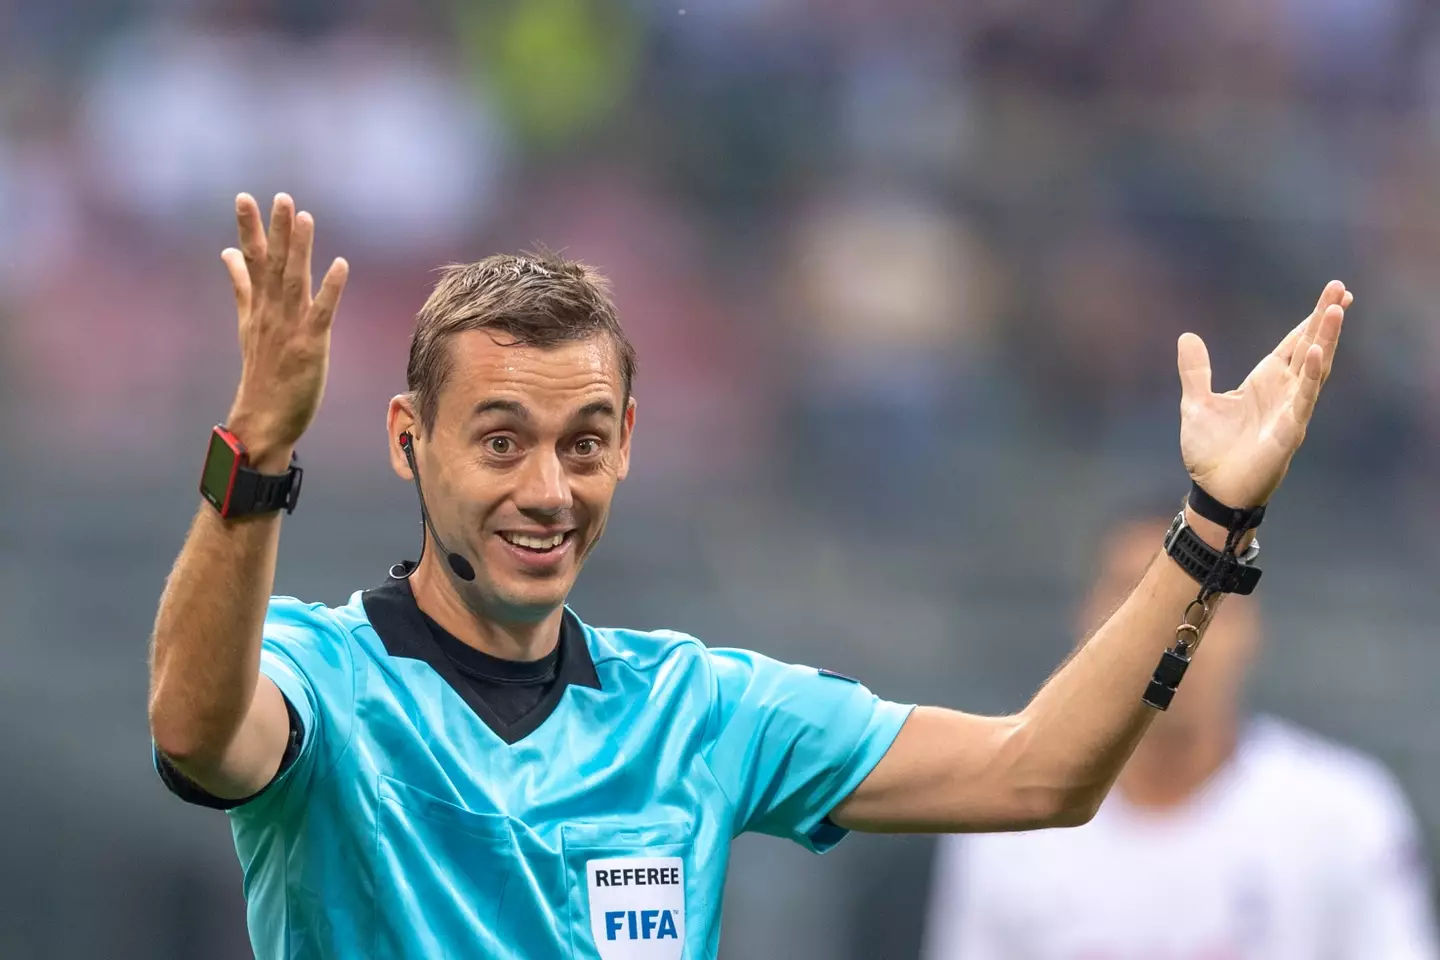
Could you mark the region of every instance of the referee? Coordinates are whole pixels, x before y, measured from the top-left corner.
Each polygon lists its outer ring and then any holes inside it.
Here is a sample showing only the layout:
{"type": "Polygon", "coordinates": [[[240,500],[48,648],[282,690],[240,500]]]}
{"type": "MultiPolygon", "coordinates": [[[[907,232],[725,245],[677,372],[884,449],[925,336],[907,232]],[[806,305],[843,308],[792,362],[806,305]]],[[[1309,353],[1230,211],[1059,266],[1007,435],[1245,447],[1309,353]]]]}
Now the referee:
{"type": "Polygon", "coordinates": [[[1182,456],[1195,485],[1144,576],[1127,599],[1017,716],[987,717],[883,701],[853,680],[743,650],[708,648],[687,634],[590,627],[564,601],[605,526],[616,485],[626,477],[637,408],[631,389],[636,362],[602,278],[586,266],[549,256],[501,256],[447,269],[415,320],[405,392],[389,403],[390,464],[418,490],[427,533],[418,563],[397,564],[386,581],[334,608],[271,595],[282,514],[296,508],[302,473],[293,452],[321,404],[331,327],[349,268],[336,259],[312,298],[313,219],[277,195],[267,229],[253,198],[237,198],[240,247],[224,251],[237,303],[244,368],[231,412],[211,436],[200,483],[204,499],[164,591],[154,631],[149,706],[156,766],[168,788],[186,800],[228,811],[244,876],[250,935],[257,958],[715,958],[722,893],[731,839],[746,830],[771,834],[824,853],[850,830],[944,832],[1027,829],[1080,824],[1090,819],[1154,714],[1169,699],[1209,615],[1225,592],[1248,592],[1258,575],[1253,532],[1298,447],[1331,364],[1350,293],[1332,281],[1313,310],[1234,392],[1212,393],[1207,349],[1192,333],[1179,339],[1182,456]]]}

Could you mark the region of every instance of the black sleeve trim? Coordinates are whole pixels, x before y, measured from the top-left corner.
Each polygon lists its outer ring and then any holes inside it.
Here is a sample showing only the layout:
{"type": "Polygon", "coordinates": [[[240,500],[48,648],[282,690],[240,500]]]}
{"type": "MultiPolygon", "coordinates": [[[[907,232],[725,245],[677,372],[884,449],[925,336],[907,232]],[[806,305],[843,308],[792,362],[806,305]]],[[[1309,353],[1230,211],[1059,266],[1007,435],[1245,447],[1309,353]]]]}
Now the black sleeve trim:
{"type": "Polygon", "coordinates": [[[299,755],[304,736],[303,723],[292,703],[282,693],[289,721],[289,735],[287,745],[276,774],[262,789],[247,797],[236,799],[228,799],[215,796],[189,779],[157,748],[153,748],[157,773],[166,787],[183,801],[207,808],[228,811],[254,800],[266,791],[292,766],[299,755]]]}

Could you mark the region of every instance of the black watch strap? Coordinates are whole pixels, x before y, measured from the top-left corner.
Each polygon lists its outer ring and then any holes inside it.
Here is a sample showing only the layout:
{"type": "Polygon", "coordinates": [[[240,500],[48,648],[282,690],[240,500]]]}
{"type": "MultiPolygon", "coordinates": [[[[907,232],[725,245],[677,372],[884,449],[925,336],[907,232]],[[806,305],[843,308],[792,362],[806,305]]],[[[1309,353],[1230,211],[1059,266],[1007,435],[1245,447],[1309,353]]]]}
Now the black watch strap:
{"type": "Polygon", "coordinates": [[[248,467],[241,467],[237,470],[232,495],[231,516],[238,516],[274,512],[282,509],[292,514],[298,501],[303,474],[298,457],[292,453],[291,463],[287,471],[281,474],[265,474],[248,467]]]}
{"type": "Polygon", "coordinates": [[[1202,585],[1209,584],[1215,592],[1248,595],[1253,592],[1260,579],[1262,571],[1250,563],[1258,553],[1258,544],[1253,543],[1246,555],[1239,558],[1225,554],[1209,545],[1185,523],[1183,511],[1177,518],[1165,543],[1166,552],[1185,572],[1202,585]]]}
{"type": "Polygon", "coordinates": [[[1259,527],[1265,515],[1266,507],[1234,508],[1220,502],[1192,480],[1192,487],[1187,499],[1188,506],[1199,516],[1228,529],[1244,531],[1251,530],[1259,527]]]}
{"type": "Polygon", "coordinates": [[[1147,705],[1162,711],[1167,709],[1191,661],[1192,654],[1213,613],[1212,598],[1225,593],[1252,594],[1263,572],[1254,565],[1259,553],[1259,539],[1253,539],[1242,556],[1236,553],[1245,533],[1259,526],[1265,511],[1265,507],[1231,508],[1217,501],[1197,484],[1193,484],[1186,505],[1176,515],[1164,543],[1164,550],[1200,587],[1197,597],[1186,608],[1176,629],[1174,646],[1163,653],[1142,699],[1147,705]],[[1222,549],[1216,550],[1187,524],[1187,509],[1226,529],[1226,539],[1222,549]]]}

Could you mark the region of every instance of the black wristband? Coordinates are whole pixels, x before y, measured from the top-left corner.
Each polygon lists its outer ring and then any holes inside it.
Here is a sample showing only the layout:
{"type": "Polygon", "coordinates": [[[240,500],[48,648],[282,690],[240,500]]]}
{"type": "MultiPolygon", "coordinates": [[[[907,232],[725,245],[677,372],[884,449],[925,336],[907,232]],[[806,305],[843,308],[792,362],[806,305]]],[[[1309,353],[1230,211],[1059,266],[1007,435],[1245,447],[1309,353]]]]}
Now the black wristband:
{"type": "Polygon", "coordinates": [[[276,512],[282,510],[292,514],[297,503],[303,477],[303,470],[300,465],[298,455],[292,453],[291,461],[286,472],[279,474],[264,474],[249,467],[241,467],[236,470],[233,483],[232,502],[235,506],[231,516],[241,516],[276,512]]]}
{"type": "Polygon", "coordinates": [[[1226,539],[1222,549],[1216,551],[1188,526],[1185,508],[1178,512],[1165,539],[1165,552],[1190,576],[1200,584],[1199,596],[1187,607],[1177,628],[1175,646],[1164,652],[1142,699],[1147,705],[1162,711],[1167,709],[1191,661],[1191,654],[1212,614],[1211,598],[1226,593],[1251,594],[1261,577],[1261,570],[1253,565],[1259,551],[1258,539],[1252,540],[1243,555],[1236,555],[1243,536],[1261,524],[1265,511],[1264,506],[1241,509],[1226,506],[1207,493],[1195,482],[1186,504],[1200,516],[1226,529],[1226,539]],[[1200,618],[1192,621],[1191,612],[1200,609],[1200,618]]]}
{"type": "Polygon", "coordinates": [[[283,510],[288,514],[293,513],[297,503],[303,477],[303,470],[300,466],[298,455],[292,453],[290,465],[285,473],[276,475],[256,473],[255,492],[257,511],[264,512],[283,510]]]}
{"type": "Polygon", "coordinates": [[[1176,519],[1165,542],[1165,552],[1193,579],[1214,592],[1247,595],[1253,592],[1261,576],[1261,570],[1253,565],[1254,556],[1258,554],[1258,544],[1253,544],[1245,557],[1239,558],[1213,548],[1183,523],[1183,511],[1176,519]]]}
{"type": "Polygon", "coordinates": [[[1186,502],[1197,515],[1225,528],[1242,532],[1258,528],[1262,521],[1267,508],[1263,505],[1249,508],[1234,508],[1220,502],[1192,480],[1192,487],[1186,502]]]}

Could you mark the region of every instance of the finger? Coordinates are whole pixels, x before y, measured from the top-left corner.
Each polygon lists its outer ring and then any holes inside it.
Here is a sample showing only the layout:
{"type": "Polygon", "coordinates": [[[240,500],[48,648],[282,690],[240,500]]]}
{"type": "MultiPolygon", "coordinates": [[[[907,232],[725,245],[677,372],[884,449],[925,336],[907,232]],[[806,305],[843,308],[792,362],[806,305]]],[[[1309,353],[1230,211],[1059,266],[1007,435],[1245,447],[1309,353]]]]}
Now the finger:
{"type": "Polygon", "coordinates": [[[309,308],[312,288],[311,265],[311,253],[313,242],[314,221],[310,214],[302,211],[296,217],[290,244],[284,279],[284,294],[287,303],[297,305],[302,313],[309,308]]]}
{"type": "Polygon", "coordinates": [[[265,290],[279,292],[282,284],[292,234],[294,209],[292,200],[286,193],[279,193],[275,197],[271,215],[267,240],[267,258],[265,290]]]}
{"type": "Polygon", "coordinates": [[[1341,308],[1348,310],[1352,305],[1354,301],[1353,293],[1347,289],[1343,295],[1340,304],[1341,308]]]}
{"type": "Polygon", "coordinates": [[[1299,386],[1296,392],[1293,409],[1296,422],[1303,427],[1307,425],[1313,413],[1323,382],[1323,364],[1324,350],[1319,344],[1312,344],[1307,350],[1302,360],[1299,386]]]}
{"type": "Polygon", "coordinates": [[[1345,311],[1340,305],[1331,305],[1326,310],[1321,319],[1314,346],[1320,350],[1320,374],[1321,384],[1328,380],[1333,364],[1345,317],[1345,311]]]}
{"type": "Polygon", "coordinates": [[[1187,332],[1180,337],[1177,346],[1177,356],[1178,368],[1182,389],[1182,402],[1199,402],[1211,394],[1211,367],[1207,349],[1202,339],[1196,334],[1187,332]]]}
{"type": "Polygon", "coordinates": [[[1308,317],[1291,330],[1275,349],[1274,353],[1288,365],[1298,343],[1310,321],[1308,317]]]}
{"type": "Polygon", "coordinates": [[[235,248],[227,248],[222,253],[221,257],[226,267],[230,277],[238,310],[242,316],[249,312],[252,288],[246,260],[242,252],[235,248]]]}
{"type": "Polygon", "coordinates": [[[1304,330],[1289,360],[1290,371],[1295,374],[1299,373],[1310,344],[1314,343],[1321,319],[1328,307],[1333,304],[1339,304],[1345,292],[1344,284],[1337,280],[1332,280],[1324,287],[1315,307],[1307,319],[1304,330]]]}
{"type": "Polygon", "coordinates": [[[266,257],[266,242],[264,228],[259,209],[253,197],[246,193],[240,193],[236,199],[236,214],[240,249],[248,271],[252,290],[261,282],[263,268],[266,257]]]}
{"type": "Polygon", "coordinates": [[[321,329],[328,329],[332,324],[345,285],[348,278],[348,263],[342,258],[335,258],[322,280],[321,287],[309,311],[308,322],[321,329]]]}

